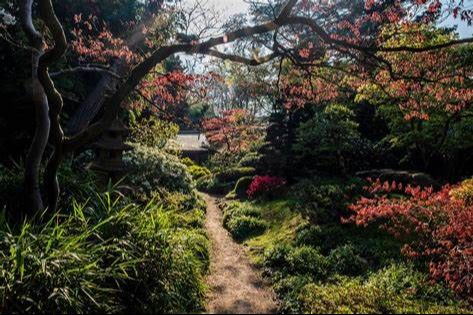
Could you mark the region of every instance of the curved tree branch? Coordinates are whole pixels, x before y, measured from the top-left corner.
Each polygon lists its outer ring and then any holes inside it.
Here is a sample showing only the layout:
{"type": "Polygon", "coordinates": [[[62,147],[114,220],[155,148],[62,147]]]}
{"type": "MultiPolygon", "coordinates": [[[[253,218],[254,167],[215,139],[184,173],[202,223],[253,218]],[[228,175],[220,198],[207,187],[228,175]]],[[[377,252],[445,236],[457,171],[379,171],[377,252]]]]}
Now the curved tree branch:
{"type": "Polygon", "coordinates": [[[106,99],[103,106],[104,113],[101,119],[86,129],[66,141],[66,151],[71,152],[90,142],[99,136],[112,122],[118,113],[121,105],[126,98],[136,87],[145,76],[158,64],[170,56],[177,53],[198,54],[208,54],[211,49],[216,46],[233,42],[244,37],[261,34],[276,30],[287,23],[287,19],[298,0],[290,0],[283,8],[279,16],[274,20],[258,25],[245,27],[218,37],[211,38],[201,43],[188,43],[165,46],[158,49],[149,57],[135,67],[131,72],[128,78],[121,85],[114,94],[106,99]]]}

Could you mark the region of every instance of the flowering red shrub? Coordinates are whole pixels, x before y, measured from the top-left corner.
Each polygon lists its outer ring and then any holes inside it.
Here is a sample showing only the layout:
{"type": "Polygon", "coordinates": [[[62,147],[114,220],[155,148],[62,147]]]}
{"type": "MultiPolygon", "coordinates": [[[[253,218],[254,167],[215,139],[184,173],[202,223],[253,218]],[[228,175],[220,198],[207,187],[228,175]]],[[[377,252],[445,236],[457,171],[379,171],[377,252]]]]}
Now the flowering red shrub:
{"type": "Polygon", "coordinates": [[[423,260],[428,264],[431,275],[436,280],[445,280],[455,291],[470,296],[473,292],[473,206],[460,199],[451,196],[452,186],[445,186],[439,192],[434,192],[432,188],[423,189],[419,187],[404,186],[394,183],[381,183],[378,179],[367,189],[373,197],[360,199],[356,204],[349,206],[356,214],[344,221],[354,222],[358,225],[366,225],[373,222],[380,222],[382,227],[390,233],[405,243],[403,253],[409,257],[423,260]],[[387,193],[404,193],[406,197],[390,198],[387,193]]]}
{"type": "Polygon", "coordinates": [[[266,195],[271,193],[278,189],[286,184],[286,182],[283,178],[279,177],[267,176],[256,176],[253,180],[248,189],[247,192],[248,197],[253,198],[266,195]]]}

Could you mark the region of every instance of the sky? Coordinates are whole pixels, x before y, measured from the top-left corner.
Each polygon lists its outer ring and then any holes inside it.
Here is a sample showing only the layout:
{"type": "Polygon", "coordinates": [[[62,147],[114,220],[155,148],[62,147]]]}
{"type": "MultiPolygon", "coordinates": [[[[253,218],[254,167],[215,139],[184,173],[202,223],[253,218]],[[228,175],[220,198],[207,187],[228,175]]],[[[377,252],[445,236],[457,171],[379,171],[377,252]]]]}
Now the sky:
{"type": "MultiPolygon", "coordinates": [[[[222,13],[222,18],[226,18],[235,14],[242,13],[244,13],[248,8],[248,4],[246,3],[242,0],[206,0],[207,2],[207,6],[210,7],[215,7],[218,11],[222,13]]],[[[185,1],[191,2],[194,0],[186,0],[185,1]]]]}

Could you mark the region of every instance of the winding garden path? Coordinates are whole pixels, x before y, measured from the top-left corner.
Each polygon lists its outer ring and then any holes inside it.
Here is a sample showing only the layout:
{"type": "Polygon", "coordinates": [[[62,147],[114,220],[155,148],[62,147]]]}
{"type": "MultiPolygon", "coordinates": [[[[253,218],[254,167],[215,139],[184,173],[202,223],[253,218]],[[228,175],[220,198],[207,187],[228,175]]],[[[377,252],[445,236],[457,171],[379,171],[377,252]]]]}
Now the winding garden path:
{"type": "Polygon", "coordinates": [[[206,227],[211,243],[211,257],[210,274],[207,280],[210,287],[210,291],[207,303],[207,313],[246,314],[244,313],[255,314],[276,313],[277,309],[276,297],[274,293],[263,281],[259,272],[249,261],[245,254],[242,246],[236,243],[222,225],[222,214],[216,203],[216,198],[208,195],[203,195],[207,205],[207,212],[206,227]]]}

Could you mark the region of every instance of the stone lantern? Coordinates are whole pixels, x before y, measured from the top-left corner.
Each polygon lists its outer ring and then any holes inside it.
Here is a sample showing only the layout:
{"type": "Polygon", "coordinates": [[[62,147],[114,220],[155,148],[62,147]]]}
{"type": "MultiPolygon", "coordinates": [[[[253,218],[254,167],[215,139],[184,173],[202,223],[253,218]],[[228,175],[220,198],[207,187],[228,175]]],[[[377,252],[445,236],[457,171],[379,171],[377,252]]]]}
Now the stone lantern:
{"type": "Polygon", "coordinates": [[[113,181],[119,180],[126,172],[126,168],[122,158],[123,156],[123,152],[132,149],[129,145],[125,144],[125,137],[129,134],[129,130],[120,120],[116,119],[108,129],[104,133],[98,141],[91,146],[95,151],[96,160],[89,165],[89,168],[113,181]]]}

